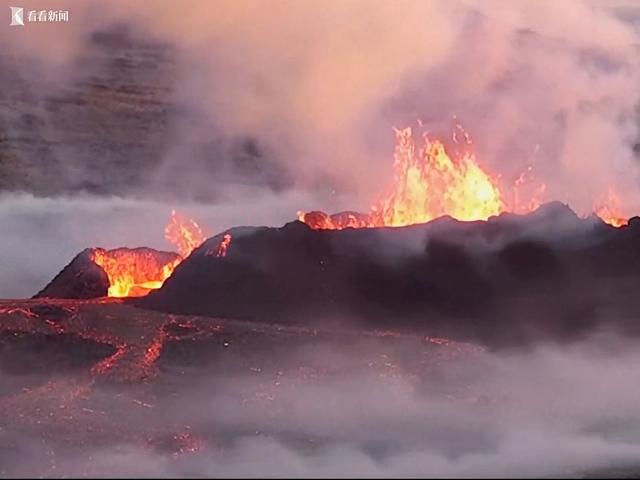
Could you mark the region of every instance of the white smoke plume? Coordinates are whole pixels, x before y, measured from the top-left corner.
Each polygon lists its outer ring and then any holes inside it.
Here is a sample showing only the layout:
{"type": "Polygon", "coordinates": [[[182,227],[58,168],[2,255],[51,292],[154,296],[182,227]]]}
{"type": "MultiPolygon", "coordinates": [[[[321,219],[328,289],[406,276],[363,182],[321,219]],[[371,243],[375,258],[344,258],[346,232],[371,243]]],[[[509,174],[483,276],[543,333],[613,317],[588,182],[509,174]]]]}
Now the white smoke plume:
{"type": "Polygon", "coordinates": [[[122,23],[130,24],[135,36],[166,42],[177,52],[176,99],[193,116],[175,127],[171,147],[166,150],[161,168],[149,174],[160,182],[178,175],[185,191],[219,187],[214,183],[199,185],[198,169],[216,170],[216,161],[190,168],[191,145],[209,139],[247,137],[256,139],[262,150],[285,165],[297,188],[318,190],[322,195],[318,208],[332,205],[335,191],[356,195],[354,200],[340,208],[367,208],[390,181],[394,126],[413,125],[419,118],[433,134],[448,137],[453,116],[466,127],[475,141],[479,162],[510,180],[531,164],[537,177],[547,185],[547,198],[570,202],[578,211],[587,212],[612,188],[619,193],[630,216],[639,210],[638,169],[633,147],[638,138],[636,107],[639,95],[638,36],[634,24],[615,15],[620,5],[605,2],[471,1],[370,1],[312,2],[243,0],[214,2],[88,2],[67,5],[74,21],[63,29],[51,25],[15,35],[13,30],[0,33],[24,57],[38,57],[48,65],[70,65],[82,54],[88,33],[122,23]]]}

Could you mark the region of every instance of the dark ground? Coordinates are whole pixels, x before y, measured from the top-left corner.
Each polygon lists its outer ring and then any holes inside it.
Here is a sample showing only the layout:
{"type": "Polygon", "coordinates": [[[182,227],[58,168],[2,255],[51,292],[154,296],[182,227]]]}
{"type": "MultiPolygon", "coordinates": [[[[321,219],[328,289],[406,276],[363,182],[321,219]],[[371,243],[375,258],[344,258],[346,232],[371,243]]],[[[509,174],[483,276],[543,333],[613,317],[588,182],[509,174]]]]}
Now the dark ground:
{"type": "MultiPolygon", "coordinates": [[[[139,309],[117,300],[32,300],[0,301],[0,473],[4,476],[235,476],[294,475],[367,476],[512,475],[508,461],[492,455],[505,449],[503,427],[523,433],[529,428],[509,413],[523,401],[517,386],[496,388],[491,379],[509,375],[493,362],[493,354],[481,345],[388,330],[318,329],[158,313],[139,309]],[[412,459],[403,455],[424,450],[436,456],[412,459]]],[[[567,465],[550,458],[548,465],[539,462],[534,444],[515,472],[536,472],[536,476],[632,475],[628,457],[618,457],[616,470],[588,449],[562,453],[563,448],[575,448],[558,446],[560,459],[569,458],[567,465]]],[[[544,405],[542,419],[555,408],[553,401],[544,405]]],[[[598,430],[585,435],[598,443],[601,434],[598,430]]],[[[522,365],[515,367],[517,375],[530,375],[522,365]]]]}
{"type": "Polygon", "coordinates": [[[131,444],[151,455],[159,454],[176,463],[176,471],[184,470],[190,456],[221,455],[236,442],[248,437],[273,437],[302,450],[314,447],[314,443],[321,440],[290,431],[279,431],[275,423],[263,431],[246,431],[242,425],[212,424],[199,425],[199,415],[182,402],[189,398],[197,398],[204,383],[215,386],[216,379],[250,376],[253,381],[238,391],[234,401],[246,405],[247,412],[257,408],[272,415],[281,415],[286,405],[278,399],[278,390],[308,385],[347,374],[329,361],[291,361],[291,351],[330,343],[335,355],[346,355],[355,343],[368,345],[372,349],[350,369],[366,368],[382,388],[393,387],[396,376],[424,376],[459,358],[482,354],[483,349],[476,346],[389,332],[328,331],[163,314],[138,309],[114,300],[34,300],[0,302],[0,374],[3,380],[0,395],[0,470],[3,476],[103,475],[107,472],[130,472],[91,461],[91,452],[123,448],[131,444]],[[403,354],[407,346],[422,353],[418,356],[403,354]]]}

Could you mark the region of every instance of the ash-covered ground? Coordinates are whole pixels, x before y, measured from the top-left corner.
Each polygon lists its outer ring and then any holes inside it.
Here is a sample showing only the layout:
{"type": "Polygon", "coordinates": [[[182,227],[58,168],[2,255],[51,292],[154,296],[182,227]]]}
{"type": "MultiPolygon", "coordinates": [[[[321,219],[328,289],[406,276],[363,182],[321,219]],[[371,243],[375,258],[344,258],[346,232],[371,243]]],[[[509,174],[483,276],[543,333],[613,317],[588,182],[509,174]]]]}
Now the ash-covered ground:
{"type": "Polygon", "coordinates": [[[565,206],[554,202],[525,217],[507,214],[482,222],[459,222],[449,218],[404,228],[318,231],[296,221],[281,227],[243,227],[231,229],[225,256],[217,255],[225,231],[209,239],[180,264],[162,287],[145,297],[124,299],[104,298],[108,278],[84,251],[74,258],[35,299],[0,301],[0,474],[6,476],[331,476],[450,476],[623,476],[638,473],[640,404],[639,341],[637,325],[638,218],[617,229],[594,217],[580,218],[565,206]],[[45,298],[70,293],[88,293],[95,298],[45,298]]]}
{"type": "Polygon", "coordinates": [[[638,342],[602,333],[570,345],[539,344],[525,348],[491,351],[481,345],[393,331],[288,327],[192,316],[170,315],[138,309],[118,300],[58,300],[36,299],[0,303],[0,473],[4,476],[390,476],[583,476],[610,473],[621,475],[634,471],[639,450],[640,384],[638,342]]]}

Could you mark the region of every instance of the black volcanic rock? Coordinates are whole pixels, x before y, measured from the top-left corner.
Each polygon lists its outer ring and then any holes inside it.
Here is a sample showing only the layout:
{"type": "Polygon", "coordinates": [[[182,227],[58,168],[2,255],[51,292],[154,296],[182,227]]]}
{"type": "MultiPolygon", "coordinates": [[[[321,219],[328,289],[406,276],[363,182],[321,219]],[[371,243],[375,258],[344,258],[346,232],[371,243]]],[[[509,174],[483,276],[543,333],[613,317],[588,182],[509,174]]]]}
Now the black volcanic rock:
{"type": "Polygon", "coordinates": [[[165,283],[167,295],[157,296],[150,302],[140,299],[142,305],[152,304],[156,301],[163,302],[165,298],[172,298],[169,303],[163,304],[169,310],[173,309],[174,299],[180,299],[178,309],[211,313],[217,315],[230,317],[266,319],[294,315],[296,311],[304,311],[306,305],[313,304],[328,312],[332,303],[344,295],[341,284],[345,282],[341,264],[335,260],[330,241],[332,231],[313,231],[301,222],[292,222],[279,229],[269,228],[250,229],[247,234],[241,229],[231,229],[232,240],[226,257],[218,257],[214,254],[223,238],[222,234],[208,240],[191,254],[190,258],[198,259],[183,267],[184,261],[165,283]]]}
{"type": "MultiPolygon", "coordinates": [[[[110,281],[103,268],[93,261],[93,255],[96,250],[111,256],[116,259],[121,256],[126,258],[127,263],[121,267],[124,271],[131,270],[150,273],[162,271],[163,266],[174,262],[180,258],[176,253],[160,251],[145,247],[140,247],[135,249],[123,248],[109,250],[88,248],[79,253],[45,288],[36,294],[33,298],[47,297],[52,298],[68,298],[81,299],[96,298],[106,296],[110,285],[110,281]],[[140,265],[139,269],[136,265],[140,265]]],[[[139,278],[133,278],[141,283],[148,280],[156,280],[156,278],[145,278],[138,274],[139,278]]]]}
{"type": "Polygon", "coordinates": [[[498,253],[498,257],[514,277],[527,280],[540,277],[546,277],[556,272],[560,269],[559,260],[552,248],[545,244],[540,242],[522,240],[510,243],[498,253]]]}
{"type": "Polygon", "coordinates": [[[558,201],[552,201],[542,205],[529,215],[531,218],[565,222],[575,222],[580,220],[575,213],[568,205],[558,201]]]}
{"type": "Polygon", "coordinates": [[[459,222],[447,216],[426,224],[395,228],[374,228],[334,230],[313,230],[301,222],[292,222],[281,228],[246,228],[228,230],[232,240],[225,257],[214,256],[224,234],[211,238],[182,263],[160,289],[136,301],[137,305],[168,312],[219,316],[282,323],[306,324],[348,318],[370,326],[416,330],[493,342],[516,342],[534,336],[572,337],[597,324],[606,311],[620,325],[633,330],[636,323],[626,320],[640,309],[635,289],[640,279],[640,237],[632,227],[614,228],[593,217],[580,218],[563,204],[552,203],[529,215],[500,215],[483,222],[459,222]]]}
{"type": "Polygon", "coordinates": [[[46,297],[53,298],[68,298],[81,299],[94,298],[106,296],[110,285],[107,275],[102,268],[95,264],[92,258],[92,249],[88,248],[81,252],[42,290],[35,295],[34,298],[46,297]]]}

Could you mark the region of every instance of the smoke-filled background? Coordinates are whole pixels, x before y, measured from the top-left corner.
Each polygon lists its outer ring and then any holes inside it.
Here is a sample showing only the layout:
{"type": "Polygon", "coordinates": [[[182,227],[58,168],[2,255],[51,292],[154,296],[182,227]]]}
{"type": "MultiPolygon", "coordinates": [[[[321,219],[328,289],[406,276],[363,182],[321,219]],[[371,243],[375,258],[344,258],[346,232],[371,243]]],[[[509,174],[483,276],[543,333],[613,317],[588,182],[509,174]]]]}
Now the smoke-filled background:
{"type": "MultiPolygon", "coordinates": [[[[297,210],[366,210],[391,181],[395,127],[421,125],[444,140],[459,121],[471,135],[479,164],[510,182],[529,166],[547,187],[544,200],[565,200],[582,215],[612,187],[620,196],[627,216],[639,214],[640,3],[631,0],[553,1],[378,0],[304,1],[3,1],[0,10],[0,276],[0,298],[32,296],[84,247],[146,246],[168,250],[162,231],[173,207],[199,221],[208,237],[237,225],[281,225],[295,218],[297,210]],[[9,5],[31,10],[68,9],[70,22],[9,27],[9,5]]],[[[514,476],[638,474],[640,401],[638,341],[609,331],[590,331],[569,344],[539,342],[493,351],[477,343],[461,343],[406,333],[361,331],[348,319],[323,319],[325,329],[263,325],[208,318],[195,321],[116,303],[89,302],[67,309],[52,304],[33,311],[5,304],[3,321],[25,329],[0,331],[0,475],[277,476],[514,476]],[[122,348],[103,374],[93,368],[122,348]],[[59,326],[63,335],[37,334],[59,326]],[[113,379],[134,372],[134,381],[113,379]]],[[[526,308],[543,297],[501,313],[515,325],[564,308],[551,301],[544,309],[526,308]]],[[[600,326],[615,318],[610,310],[597,310],[600,326]]],[[[541,282],[559,296],[572,290],[541,282]]]]}
{"type": "Polygon", "coordinates": [[[448,139],[453,124],[460,121],[472,137],[480,164],[511,182],[530,164],[537,178],[547,185],[545,200],[563,200],[583,214],[612,187],[621,196],[628,216],[640,210],[638,190],[638,9],[635,2],[467,1],[382,1],[298,2],[279,0],[271,2],[246,1],[212,2],[22,2],[24,9],[69,9],[70,22],[9,27],[7,22],[0,30],[0,162],[2,269],[0,296],[29,295],[84,246],[163,245],[161,225],[173,206],[198,219],[212,234],[237,223],[282,224],[304,208],[365,210],[388,186],[392,175],[393,129],[422,122],[430,133],[448,139]]]}

